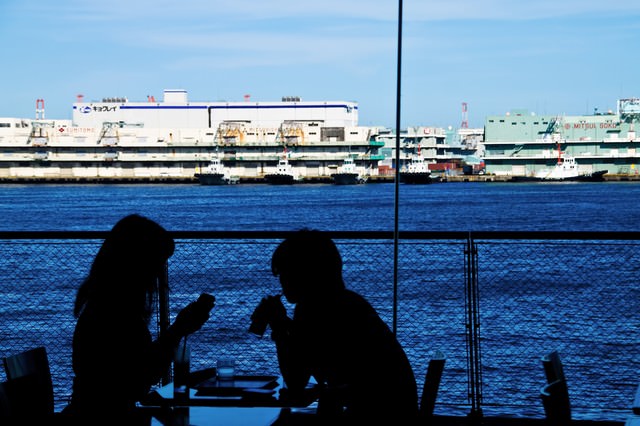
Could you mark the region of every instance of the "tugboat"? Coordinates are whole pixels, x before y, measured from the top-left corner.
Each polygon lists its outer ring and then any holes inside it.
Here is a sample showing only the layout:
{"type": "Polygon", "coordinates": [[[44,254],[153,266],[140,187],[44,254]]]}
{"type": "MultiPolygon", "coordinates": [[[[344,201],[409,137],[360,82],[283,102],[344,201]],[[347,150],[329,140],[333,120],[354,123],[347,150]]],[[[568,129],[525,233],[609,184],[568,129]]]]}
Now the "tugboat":
{"type": "Polygon", "coordinates": [[[566,154],[561,151],[560,143],[558,141],[557,146],[558,155],[556,165],[551,169],[543,169],[539,171],[533,176],[514,176],[511,180],[520,181],[555,182],[574,181],[593,182],[604,181],[604,176],[609,170],[605,170],[594,172],[580,172],[575,158],[566,154]]]}
{"type": "Polygon", "coordinates": [[[238,177],[231,177],[229,171],[224,166],[219,158],[216,156],[211,159],[209,163],[202,173],[196,175],[201,185],[225,185],[238,183],[238,177]]]}
{"type": "Polygon", "coordinates": [[[409,162],[400,172],[400,182],[408,184],[428,184],[432,182],[431,173],[428,167],[428,165],[420,154],[420,147],[418,144],[418,151],[417,155],[413,155],[409,162]]]}
{"type": "Polygon", "coordinates": [[[605,170],[591,173],[580,172],[575,158],[568,155],[562,152],[560,142],[558,142],[557,145],[558,156],[557,161],[553,169],[549,170],[547,169],[541,170],[535,175],[534,180],[543,181],[603,181],[604,179],[603,175],[609,171],[605,170]]]}
{"type": "Polygon", "coordinates": [[[337,173],[331,174],[334,184],[339,185],[346,185],[361,184],[365,183],[367,179],[358,172],[355,165],[353,158],[346,158],[343,162],[342,166],[338,169],[337,173]]]}
{"type": "Polygon", "coordinates": [[[577,163],[574,157],[563,155],[553,169],[545,169],[540,171],[534,176],[533,180],[540,181],[604,181],[604,176],[609,170],[605,170],[591,173],[583,173],[579,172],[577,163]]]}
{"type": "Polygon", "coordinates": [[[289,164],[287,151],[285,146],[282,157],[279,161],[277,167],[276,172],[267,174],[263,177],[268,184],[279,185],[288,185],[292,184],[298,180],[294,174],[292,166],[289,164]]]}

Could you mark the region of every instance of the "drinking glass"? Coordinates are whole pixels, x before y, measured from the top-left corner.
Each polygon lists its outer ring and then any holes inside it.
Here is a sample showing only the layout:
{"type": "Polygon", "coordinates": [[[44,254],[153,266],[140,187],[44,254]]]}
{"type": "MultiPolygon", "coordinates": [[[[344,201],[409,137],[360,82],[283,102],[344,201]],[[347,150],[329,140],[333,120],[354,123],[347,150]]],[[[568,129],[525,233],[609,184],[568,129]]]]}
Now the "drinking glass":
{"type": "Polygon", "coordinates": [[[217,370],[217,376],[218,380],[233,380],[235,376],[235,360],[230,357],[222,357],[217,360],[216,368],[217,370]]]}

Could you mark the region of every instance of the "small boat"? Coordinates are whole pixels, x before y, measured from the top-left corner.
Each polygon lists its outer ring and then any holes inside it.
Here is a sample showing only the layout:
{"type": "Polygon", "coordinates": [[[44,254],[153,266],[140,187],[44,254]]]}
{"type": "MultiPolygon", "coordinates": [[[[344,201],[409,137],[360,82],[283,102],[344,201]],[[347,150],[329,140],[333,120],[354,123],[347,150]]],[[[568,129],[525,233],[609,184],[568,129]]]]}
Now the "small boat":
{"type": "Polygon", "coordinates": [[[288,161],[288,157],[286,147],[285,147],[282,158],[278,162],[277,167],[275,173],[271,173],[265,174],[264,178],[267,183],[277,185],[287,185],[292,184],[299,180],[294,173],[293,168],[288,161]]]}
{"type": "Polygon", "coordinates": [[[563,154],[553,169],[545,169],[541,170],[535,174],[534,179],[540,181],[603,181],[604,179],[603,175],[607,173],[607,170],[590,173],[581,173],[578,168],[578,165],[575,158],[563,154]]]}
{"type": "Polygon", "coordinates": [[[201,185],[225,185],[238,183],[238,178],[230,176],[229,171],[224,166],[219,157],[213,157],[202,173],[196,174],[196,175],[201,185]]]}
{"type": "Polygon", "coordinates": [[[418,145],[418,151],[417,155],[413,155],[409,161],[400,172],[400,182],[408,184],[427,184],[432,182],[431,173],[428,167],[428,165],[420,154],[420,148],[418,145]]]}
{"type": "Polygon", "coordinates": [[[561,152],[560,145],[558,142],[558,159],[553,169],[544,169],[540,170],[533,176],[525,176],[527,177],[518,176],[512,179],[520,182],[525,181],[553,182],[572,181],[583,181],[587,182],[604,181],[604,175],[609,171],[605,170],[594,172],[580,172],[578,165],[575,158],[566,154],[561,152]]]}
{"type": "Polygon", "coordinates": [[[366,177],[361,175],[357,170],[353,158],[346,158],[337,172],[331,175],[331,176],[335,185],[345,185],[362,184],[366,182],[366,177]]]}

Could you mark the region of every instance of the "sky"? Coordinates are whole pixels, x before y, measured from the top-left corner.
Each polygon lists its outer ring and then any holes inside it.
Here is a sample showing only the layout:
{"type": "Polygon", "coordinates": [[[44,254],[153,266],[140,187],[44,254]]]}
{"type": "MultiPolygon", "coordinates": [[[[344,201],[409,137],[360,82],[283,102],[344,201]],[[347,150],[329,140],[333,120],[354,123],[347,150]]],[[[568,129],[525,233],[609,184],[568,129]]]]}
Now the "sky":
{"type": "Polygon", "coordinates": [[[107,97],[125,97],[131,101],[146,101],[149,94],[160,100],[164,89],[186,89],[191,101],[243,101],[248,94],[251,101],[274,101],[286,96],[298,96],[307,101],[358,101],[360,125],[395,127],[398,98],[398,59],[400,55],[400,126],[460,127],[465,120],[469,127],[482,127],[487,116],[503,114],[514,109],[524,109],[536,114],[577,115],[616,109],[617,99],[640,96],[640,1],[636,0],[483,0],[309,0],[52,0],[0,0],[0,39],[2,43],[0,117],[34,118],[37,99],[44,99],[46,118],[71,119],[72,105],[80,93],[86,102],[107,97]],[[399,28],[399,4],[403,4],[401,32],[399,28]],[[399,34],[402,48],[398,56],[399,34]]]}

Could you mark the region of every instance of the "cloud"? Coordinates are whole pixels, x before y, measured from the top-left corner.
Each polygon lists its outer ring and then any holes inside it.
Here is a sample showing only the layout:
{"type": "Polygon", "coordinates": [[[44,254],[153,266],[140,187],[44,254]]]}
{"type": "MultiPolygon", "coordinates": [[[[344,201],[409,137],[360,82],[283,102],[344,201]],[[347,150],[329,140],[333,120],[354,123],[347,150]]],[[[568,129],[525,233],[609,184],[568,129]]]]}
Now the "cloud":
{"type": "MultiPolygon", "coordinates": [[[[398,1],[388,0],[324,0],[320,2],[293,0],[56,0],[0,0],[0,34],[8,41],[5,56],[25,57],[8,80],[23,98],[30,88],[79,87],[87,93],[102,93],[117,89],[129,92],[142,85],[145,91],[178,85],[195,93],[208,91],[213,84],[234,93],[251,81],[254,92],[292,90],[303,95],[316,91],[320,99],[329,89],[339,97],[363,101],[363,111],[394,105],[393,94],[396,61],[398,1]],[[320,91],[318,81],[327,81],[320,91]]],[[[598,0],[403,0],[403,88],[417,99],[415,108],[405,111],[423,115],[425,98],[443,115],[450,98],[472,100],[476,115],[488,98],[503,104],[501,110],[522,102],[538,102],[549,81],[559,82],[549,99],[575,99],[579,102],[593,90],[627,96],[639,95],[623,91],[636,88],[637,61],[629,49],[637,39],[640,26],[640,0],[621,0],[609,3],[598,0]],[[519,84],[499,99],[497,94],[506,80],[519,84]]],[[[549,101],[548,110],[558,109],[549,101]]]]}
{"type": "MultiPolygon", "coordinates": [[[[39,0],[16,6],[33,15],[76,22],[133,22],[146,27],[156,25],[160,29],[166,25],[173,26],[183,20],[198,22],[215,21],[255,22],[274,20],[288,20],[293,27],[299,19],[328,20],[366,20],[396,22],[398,15],[398,2],[387,0],[324,0],[320,2],[293,0],[238,0],[234,1],[222,0],[107,0],[61,0],[54,2],[39,0]]],[[[478,20],[528,20],[590,15],[640,14],[640,3],[636,0],[619,0],[615,2],[603,2],[599,0],[547,0],[525,1],[500,0],[403,0],[403,17],[405,21],[478,20]]],[[[281,31],[287,31],[284,24],[281,31]]]]}

